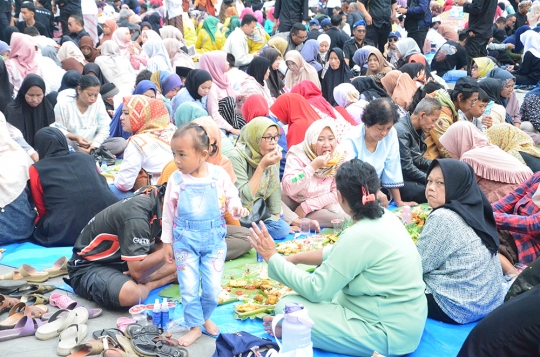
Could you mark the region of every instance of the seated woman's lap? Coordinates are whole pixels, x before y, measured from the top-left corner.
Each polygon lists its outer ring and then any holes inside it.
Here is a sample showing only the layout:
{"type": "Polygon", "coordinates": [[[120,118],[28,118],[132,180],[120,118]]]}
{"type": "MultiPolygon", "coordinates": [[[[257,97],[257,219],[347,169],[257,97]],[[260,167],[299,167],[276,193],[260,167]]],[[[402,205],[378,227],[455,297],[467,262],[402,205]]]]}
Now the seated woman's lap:
{"type": "MultiPolygon", "coordinates": [[[[336,203],[327,206],[319,210],[311,212],[305,216],[307,218],[318,221],[320,227],[322,228],[333,227],[331,220],[338,218],[343,219],[351,219],[343,210],[340,205],[336,203]]],[[[300,205],[282,192],[282,207],[285,221],[290,224],[299,217],[295,212],[296,208],[300,205]]]]}
{"type": "Polygon", "coordinates": [[[27,187],[13,202],[2,208],[2,213],[0,213],[0,244],[8,244],[13,243],[27,239],[31,237],[33,233],[36,213],[33,207],[30,203],[30,191],[27,187]]]}
{"type": "Polygon", "coordinates": [[[404,186],[399,188],[402,201],[412,201],[416,202],[420,204],[428,202],[426,198],[425,193],[426,186],[416,182],[409,181],[405,181],[404,186]]]}
{"type": "Polygon", "coordinates": [[[280,300],[276,306],[275,313],[281,313],[286,303],[296,302],[302,304],[308,311],[309,316],[315,323],[311,331],[311,337],[314,347],[334,353],[359,356],[370,356],[376,351],[386,356],[388,349],[387,336],[383,329],[379,328],[377,324],[369,324],[360,316],[338,304],[331,302],[322,302],[314,303],[298,295],[288,295],[280,300]]]}
{"type": "Polygon", "coordinates": [[[288,223],[281,219],[277,220],[271,220],[269,219],[265,221],[264,222],[269,233],[271,237],[275,240],[280,240],[286,238],[289,233],[290,229],[289,227],[290,227],[288,223]]]}

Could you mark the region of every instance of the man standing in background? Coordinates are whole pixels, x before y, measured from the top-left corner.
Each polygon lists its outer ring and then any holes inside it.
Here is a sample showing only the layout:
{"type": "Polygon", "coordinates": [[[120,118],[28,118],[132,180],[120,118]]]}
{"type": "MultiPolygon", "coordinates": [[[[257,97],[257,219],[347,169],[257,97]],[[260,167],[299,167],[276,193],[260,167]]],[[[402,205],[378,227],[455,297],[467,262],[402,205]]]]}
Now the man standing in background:
{"type": "Polygon", "coordinates": [[[12,4],[11,0],[0,0],[0,40],[7,42],[4,36],[4,33],[5,29],[11,25],[11,12],[12,4]]]}
{"type": "Polygon", "coordinates": [[[405,30],[408,32],[408,37],[414,39],[420,49],[424,47],[425,40],[429,29],[431,28],[432,16],[430,8],[430,0],[408,0],[406,8],[402,7],[397,9],[397,13],[406,15],[404,23],[405,30]]]}
{"type": "Polygon", "coordinates": [[[493,0],[472,0],[471,4],[464,0],[457,0],[457,6],[463,6],[463,11],[469,14],[468,28],[466,29],[468,37],[465,47],[470,58],[483,57],[487,56],[487,49],[486,47],[493,33],[492,28],[493,21],[497,5],[497,1],[493,0]]]}
{"type": "Polygon", "coordinates": [[[397,0],[359,0],[357,3],[360,11],[364,16],[367,25],[366,30],[366,38],[374,42],[381,52],[384,52],[384,47],[387,41],[388,36],[391,31],[392,25],[392,19],[396,19],[396,14],[397,0]]]}
{"type": "Polygon", "coordinates": [[[289,32],[295,23],[302,23],[303,20],[308,21],[310,20],[309,15],[308,0],[275,0],[274,19],[279,19],[279,23],[278,32],[289,32]]]}
{"type": "Polygon", "coordinates": [[[58,6],[60,11],[60,18],[62,30],[62,35],[68,36],[70,33],[68,26],[68,20],[71,15],[81,15],[82,19],[82,11],[81,0],[52,0],[53,10],[53,14],[58,6]]]}

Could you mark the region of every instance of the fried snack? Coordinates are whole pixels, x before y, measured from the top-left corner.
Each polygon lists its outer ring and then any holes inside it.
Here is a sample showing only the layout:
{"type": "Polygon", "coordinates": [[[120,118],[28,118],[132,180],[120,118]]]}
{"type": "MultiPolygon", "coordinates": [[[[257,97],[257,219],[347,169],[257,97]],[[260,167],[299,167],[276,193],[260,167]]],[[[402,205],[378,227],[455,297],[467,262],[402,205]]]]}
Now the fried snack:
{"type": "Polygon", "coordinates": [[[229,287],[234,288],[244,288],[247,284],[247,282],[242,280],[230,280],[229,283],[229,287]]]}
{"type": "Polygon", "coordinates": [[[239,313],[244,313],[254,311],[260,309],[261,307],[260,305],[254,304],[249,302],[247,303],[236,306],[235,311],[239,313]]]}
{"type": "Polygon", "coordinates": [[[264,296],[260,294],[259,294],[255,296],[254,299],[256,301],[260,303],[262,303],[264,299],[264,296]]]}

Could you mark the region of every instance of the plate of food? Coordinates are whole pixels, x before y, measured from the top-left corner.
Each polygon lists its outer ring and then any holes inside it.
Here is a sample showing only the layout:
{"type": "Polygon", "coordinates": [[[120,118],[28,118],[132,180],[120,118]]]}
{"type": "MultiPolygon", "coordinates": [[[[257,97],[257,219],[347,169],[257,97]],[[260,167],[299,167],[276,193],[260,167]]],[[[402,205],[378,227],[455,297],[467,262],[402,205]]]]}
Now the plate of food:
{"type": "Polygon", "coordinates": [[[419,238],[426,220],[430,213],[431,213],[432,209],[428,204],[422,204],[411,208],[411,224],[406,224],[402,218],[402,212],[404,208],[400,207],[393,211],[403,222],[409,234],[414,242],[416,243],[418,238],[419,238]]]}

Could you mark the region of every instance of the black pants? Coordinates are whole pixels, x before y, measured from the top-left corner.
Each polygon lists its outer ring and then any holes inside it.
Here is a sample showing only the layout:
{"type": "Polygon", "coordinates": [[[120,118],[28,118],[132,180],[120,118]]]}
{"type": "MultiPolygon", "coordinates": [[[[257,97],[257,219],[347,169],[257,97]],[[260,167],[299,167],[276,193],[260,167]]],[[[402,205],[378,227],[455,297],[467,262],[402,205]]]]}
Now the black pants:
{"type": "Polygon", "coordinates": [[[388,40],[388,36],[391,31],[391,24],[385,24],[380,27],[377,27],[372,24],[366,27],[366,36],[365,38],[370,40],[374,42],[374,43],[378,48],[381,52],[384,52],[384,47],[388,40]]]}
{"type": "Polygon", "coordinates": [[[10,26],[11,22],[11,12],[2,12],[4,13],[0,13],[0,40],[5,41],[3,42],[9,43],[5,37],[4,32],[6,28],[10,26]]]}
{"type": "Polygon", "coordinates": [[[487,49],[486,47],[489,41],[489,38],[472,37],[468,37],[466,41],[465,48],[470,59],[471,58],[483,57],[487,56],[487,49]]]}
{"type": "Polygon", "coordinates": [[[540,171],[540,158],[536,157],[524,152],[519,152],[528,167],[535,173],[540,171]]]}
{"type": "Polygon", "coordinates": [[[516,78],[516,84],[519,85],[535,85],[539,82],[529,76],[516,74],[514,75],[516,78]]]}
{"type": "Polygon", "coordinates": [[[419,47],[422,53],[423,53],[424,44],[427,36],[428,30],[426,27],[425,29],[421,29],[413,30],[408,32],[407,37],[412,38],[413,38],[419,47]]]}
{"type": "Polygon", "coordinates": [[[425,194],[425,189],[426,189],[425,185],[416,182],[410,181],[405,181],[404,186],[399,188],[402,201],[412,201],[416,202],[420,204],[423,203],[428,203],[425,194]]]}
{"type": "Polygon", "coordinates": [[[457,357],[499,356],[510,357],[536,357],[540,355],[540,303],[540,284],[505,303],[492,312],[475,326],[465,341],[457,357]]]}
{"type": "Polygon", "coordinates": [[[447,315],[446,314],[440,307],[435,300],[432,294],[425,293],[426,296],[428,304],[428,317],[435,320],[450,324],[458,324],[454,320],[447,315]]]}

